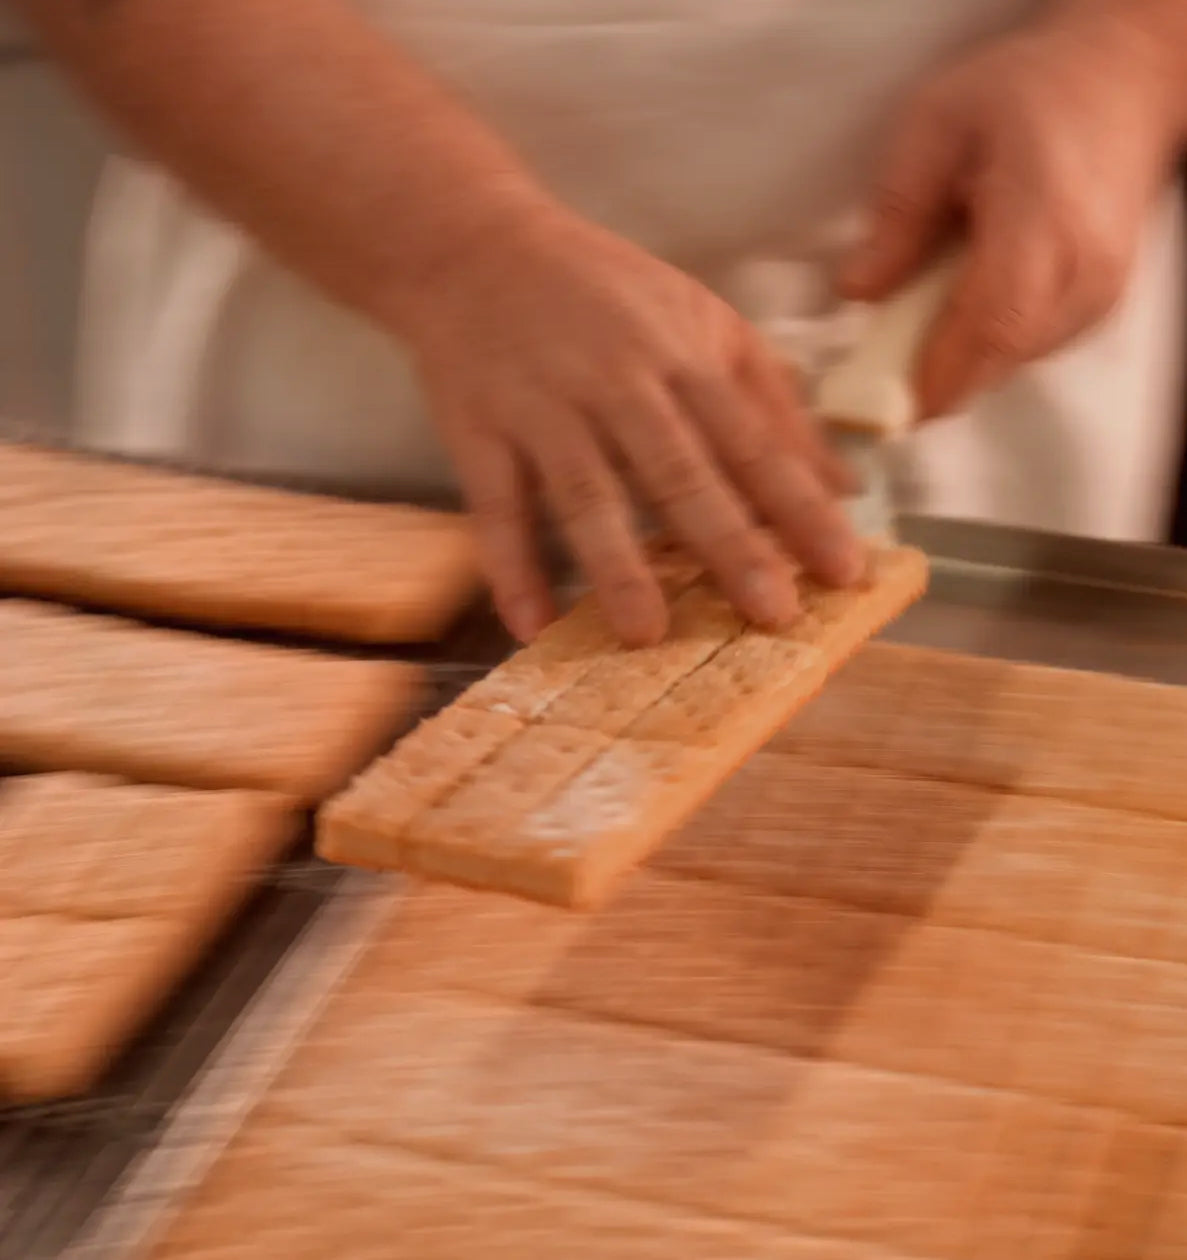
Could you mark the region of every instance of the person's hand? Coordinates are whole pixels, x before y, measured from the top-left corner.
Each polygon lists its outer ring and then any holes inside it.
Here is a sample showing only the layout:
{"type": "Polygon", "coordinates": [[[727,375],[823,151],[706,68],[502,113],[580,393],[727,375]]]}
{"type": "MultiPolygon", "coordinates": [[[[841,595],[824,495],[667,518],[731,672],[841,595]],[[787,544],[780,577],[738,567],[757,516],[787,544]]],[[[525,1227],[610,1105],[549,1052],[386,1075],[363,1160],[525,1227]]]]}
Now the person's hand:
{"type": "Polygon", "coordinates": [[[465,249],[425,290],[410,338],[433,413],[455,464],[472,513],[498,610],[514,634],[528,641],[555,615],[534,542],[537,505],[554,518],[619,636],[630,645],[654,642],[666,633],[667,612],[662,592],[647,566],[634,527],[633,494],[651,503],[672,533],[705,565],[740,612],[762,625],[781,625],[797,611],[792,558],[828,584],[845,585],[861,577],[864,555],[835,496],[852,485],[796,398],[790,378],[745,320],[691,277],[562,209],[550,206],[465,249]]]}
{"type": "Polygon", "coordinates": [[[1102,319],[1122,295],[1147,214],[1175,154],[1177,111],[1151,45],[1124,17],[1064,13],[974,51],[928,80],[909,102],[888,145],[875,192],[870,234],[842,271],[841,286],[848,297],[869,300],[885,297],[908,279],[953,230],[966,235],[969,248],[965,265],[921,355],[917,381],[924,415],[948,414],[973,392],[995,385],[1015,367],[1053,352],[1102,319]]]}

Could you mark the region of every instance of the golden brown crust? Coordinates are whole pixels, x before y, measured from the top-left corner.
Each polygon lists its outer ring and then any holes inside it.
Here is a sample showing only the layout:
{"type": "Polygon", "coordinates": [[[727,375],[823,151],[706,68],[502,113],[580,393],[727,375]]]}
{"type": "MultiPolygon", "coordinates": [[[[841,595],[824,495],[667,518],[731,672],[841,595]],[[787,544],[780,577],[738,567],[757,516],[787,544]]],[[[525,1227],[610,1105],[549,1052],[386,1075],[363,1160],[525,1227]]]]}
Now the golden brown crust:
{"type": "Polygon", "coordinates": [[[246,791],[205,792],[126,784],[85,775],[63,774],[8,781],[0,792],[0,1099],[35,1101],[86,1092],[158,1008],[257,883],[261,872],[277,859],[296,837],[300,817],[283,797],[246,791]]]}
{"type": "Polygon", "coordinates": [[[317,819],[317,851],[325,860],[378,868],[392,865],[392,851],[404,842],[406,830],[414,818],[440,800],[523,729],[523,723],[508,715],[453,706],[422,722],[386,755],[372,762],[341,793],[323,807],[317,819]]]}
{"type": "Polygon", "coordinates": [[[834,677],[827,690],[770,741],[772,751],[790,752],[814,762],[860,766],[1170,818],[1187,820],[1187,777],[1180,772],[1181,750],[1187,746],[1187,688],[1083,671],[1051,668],[899,645],[872,644],[834,677]]]}
{"type": "Polygon", "coordinates": [[[117,618],[96,616],[25,601],[2,600],[0,608],[0,760],[31,770],[80,770],[204,788],[245,787],[276,791],[313,803],[337,790],[393,737],[419,700],[423,670],[407,664],[353,660],[148,627],[117,618]]]}
{"type": "MultiPolygon", "coordinates": [[[[323,813],[323,853],[356,864],[392,868],[573,906],[590,907],[603,901],[614,883],[695,810],[801,706],[857,647],[922,594],[927,582],[927,560],[917,551],[901,549],[876,556],[868,584],[861,590],[832,593],[803,583],[805,614],[787,634],[769,634],[743,627],[721,598],[704,585],[692,585],[675,599],[672,637],[657,647],[633,651],[609,646],[610,636],[595,607],[585,602],[534,645],[515,656],[463,696],[457,706],[534,723],[479,772],[474,786],[459,778],[449,795],[394,825],[379,796],[349,807],[349,828],[334,825],[348,807],[335,801],[323,813]],[[521,746],[537,773],[531,789],[500,798],[498,786],[521,746]],[[571,744],[580,729],[592,737],[560,767],[546,765],[548,747],[571,744]],[[494,802],[481,819],[463,800],[479,788],[494,802]]],[[[400,809],[417,793],[403,786],[400,809]]]]}
{"type": "Polygon", "coordinates": [[[578,1187],[547,1187],[505,1171],[444,1160],[390,1146],[358,1144],[344,1135],[276,1116],[235,1142],[213,1178],[199,1191],[190,1208],[166,1229],[154,1254],[160,1260],[262,1260],[266,1257],[319,1260],[342,1256],[357,1260],[541,1260],[563,1253],[569,1260],[841,1260],[894,1260],[857,1251],[844,1243],[786,1239],[777,1228],[755,1223],[722,1221],[677,1206],[637,1201],[578,1187]]]}
{"type": "Polygon", "coordinates": [[[431,640],[443,631],[478,591],[479,577],[472,529],[463,517],[404,506],[365,504],[222,481],[17,445],[0,444],[0,591],[206,625],[266,629],[346,642],[387,643],[431,640]]]}

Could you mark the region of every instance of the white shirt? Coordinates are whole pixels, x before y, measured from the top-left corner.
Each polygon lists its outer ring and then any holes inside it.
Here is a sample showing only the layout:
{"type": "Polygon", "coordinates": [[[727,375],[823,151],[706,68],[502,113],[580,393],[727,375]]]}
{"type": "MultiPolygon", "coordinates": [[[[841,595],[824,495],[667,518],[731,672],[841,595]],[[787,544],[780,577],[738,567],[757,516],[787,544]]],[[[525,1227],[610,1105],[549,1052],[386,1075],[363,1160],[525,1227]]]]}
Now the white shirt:
{"type": "MultiPolygon", "coordinates": [[[[468,97],[568,204],[702,278],[759,323],[817,314],[821,289],[812,271],[841,247],[898,102],[925,73],[964,47],[1020,23],[1042,0],[612,0],[358,0],[368,15],[468,97]]],[[[81,442],[106,450],[183,459],[214,469],[375,489],[434,489],[453,481],[405,356],[394,342],[276,266],[233,228],[208,216],[165,175],[133,160],[119,159],[105,177],[95,209],[84,298],[77,432],[81,442]]],[[[960,417],[920,432],[901,453],[904,498],[912,509],[1118,538],[1153,538],[1160,533],[1176,465],[1182,249],[1179,206],[1170,199],[1154,219],[1125,303],[1108,324],[960,417]]]]}

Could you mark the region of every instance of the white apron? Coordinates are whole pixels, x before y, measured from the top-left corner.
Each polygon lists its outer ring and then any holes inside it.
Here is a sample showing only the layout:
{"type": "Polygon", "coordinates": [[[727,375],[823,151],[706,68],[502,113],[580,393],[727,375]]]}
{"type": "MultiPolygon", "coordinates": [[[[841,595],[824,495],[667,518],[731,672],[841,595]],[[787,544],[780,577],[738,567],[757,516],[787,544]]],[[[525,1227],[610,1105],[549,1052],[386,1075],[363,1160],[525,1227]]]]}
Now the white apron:
{"type": "MultiPolygon", "coordinates": [[[[464,93],[573,207],[703,278],[754,320],[785,332],[820,312],[817,269],[840,246],[897,101],[931,68],[968,45],[1020,22],[1037,0],[573,0],[358,0],[369,16],[464,93]]],[[[182,460],[216,470],[382,492],[429,492],[452,486],[451,475],[400,347],[274,264],[236,231],[210,217],[154,167],[121,157],[107,171],[95,207],[84,290],[76,424],[78,441],[99,449],[182,460]]],[[[1152,225],[1124,307],[1103,328],[962,416],[912,437],[900,460],[905,504],[915,510],[1117,538],[1150,539],[1161,531],[1176,461],[1181,267],[1179,207],[1169,196],[1152,225]]]]}

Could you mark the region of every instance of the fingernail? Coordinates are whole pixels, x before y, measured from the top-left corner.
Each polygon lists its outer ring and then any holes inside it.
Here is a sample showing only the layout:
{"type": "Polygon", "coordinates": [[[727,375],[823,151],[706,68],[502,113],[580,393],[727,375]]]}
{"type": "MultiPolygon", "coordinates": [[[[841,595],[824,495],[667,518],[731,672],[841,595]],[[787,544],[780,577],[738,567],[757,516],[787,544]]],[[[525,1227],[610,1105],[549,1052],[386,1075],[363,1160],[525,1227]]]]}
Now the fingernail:
{"type": "Polygon", "coordinates": [[[505,616],[507,627],[513,636],[523,644],[529,644],[537,637],[547,625],[550,619],[550,610],[543,600],[533,597],[524,597],[511,602],[505,616]]]}
{"type": "Polygon", "coordinates": [[[748,573],[744,581],[746,612],[757,624],[774,628],[787,625],[799,612],[799,602],[794,586],[789,577],[780,577],[766,568],[757,568],[748,573]]]}
{"type": "Polygon", "coordinates": [[[821,576],[841,587],[849,587],[860,581],[866,573],[868,558],[866,549],[860,540],[843,537],[822,542],[820,555],[821,576]]]}
{"type": "Polygon", "coordinates": [[[620,620],[616,628],[618,636],[624,646],[628,648],[642,648],[656,646],[664,641],[668,628],[668,618],[642,617],[632,616],[631,618],[620,620]]]}

